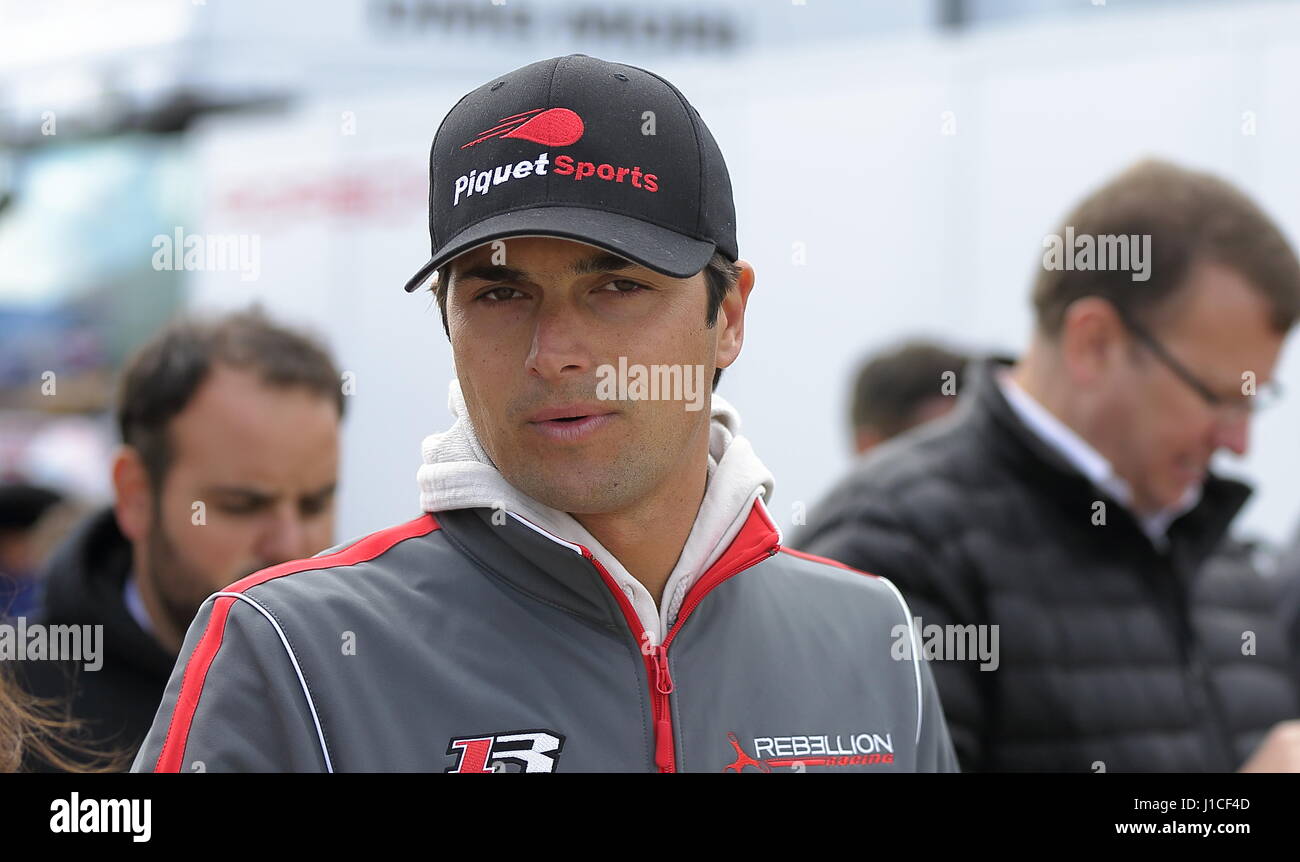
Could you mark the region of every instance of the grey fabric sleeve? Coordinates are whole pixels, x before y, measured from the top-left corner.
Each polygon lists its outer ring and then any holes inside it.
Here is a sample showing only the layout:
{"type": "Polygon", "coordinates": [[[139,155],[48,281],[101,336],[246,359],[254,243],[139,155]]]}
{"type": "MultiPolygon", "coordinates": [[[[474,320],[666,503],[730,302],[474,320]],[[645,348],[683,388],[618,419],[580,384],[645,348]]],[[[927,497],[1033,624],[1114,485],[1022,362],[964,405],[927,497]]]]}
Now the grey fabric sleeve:
{"type": "Polygon", "coordinates": [[[961,772],[928,659],[920,659],[923,709],[920,735],[917,745],[917,772],[961,772]]]}
{"type": "Polygon", "coordinates": [[[299,671],[290,641],[276,619],[251,597],[229,598],[231,605],[221,626],[219,612],[213,620],[219,597],[208,598],[192,622],[154,722],[132,766],[132,772],[155,772],[165,747],[181,772],[240,772],[327,771],[328,747],[309,696],[309,684],[299,671]],[[205,655],[215,646],[216,650],[204,674],[205,655]],[[190,722],[184,719],[197,695],[190,722]],[[180,701],[184,685],[187,703],[180,701]],[[219,631],[208,632],[214,623],[219,631]]]}

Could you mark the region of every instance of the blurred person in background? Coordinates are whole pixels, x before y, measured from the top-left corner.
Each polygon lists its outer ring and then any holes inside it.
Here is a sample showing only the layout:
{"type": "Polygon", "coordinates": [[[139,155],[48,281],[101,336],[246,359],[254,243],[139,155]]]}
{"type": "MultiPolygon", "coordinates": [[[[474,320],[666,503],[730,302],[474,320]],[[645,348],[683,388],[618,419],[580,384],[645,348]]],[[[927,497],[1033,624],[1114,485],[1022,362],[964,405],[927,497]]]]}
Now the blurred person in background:
{"type": "Polygon", "coordinates": [[[1300,262],[1276,225],[1244,195],[1218,178],[1151,160],[1131,168],[1088,197],[1065,221],[1066,237],[1130,237],[1132,253],[1125,267],[1050,266],[1047,255],[1033,292],[1036,326],[1028,352],[1013,367],[989,360],[972,365],[970,387],[951,416],[871,452],[814,512],[795,545],[889,578],[901,587],[925,631],[982,633],[996,648],[989,663],[936,648],[934,670],[963,771],[1287,771],[1300,769],[1297,692],[1271,592],[1246,559],[1218,552],[1250,490],[1207,470],[1217,450],[1246,453],[1251,414],[1264,401],[1278,353],[1300,310],[1300,262]]]}
{"type": "MultiPolygon", "coordinates": [[[[310,556],[332,543],[340,422],[345,408],[339,373],[325,349],[309,338],[275,324],[258,311],[235,313],[215,320],[173,322],[139,351],[125,367],[118,400],[118,423],[123,442],[112,463],[114,506],[92,515],[54,555],[44,575],[45,599],[38,622],[50,625],[104,625],[102,668],[87,672],[80,662],[20,661],[19,681],[36,697],[68,699],[70,718],[82,722],[94,743],[134,752],[151,724],[189,624],[205,597],[248,574],[282,561],[310,556]]],[[[59,768],[59,763],[32,762],[31,769],[59,768]]]]}
{"type": "Polygon", "coordinates": [[[851,417],[855,452],[861,455],[883,442],[924,423],[947,414],[955,405],[967,357],[928,341],[914,340],[872,356],[863,364],[854,381],[851,408],[851,417]]]}
{"type": "Polygon", "coordinates": [[[49,489],[21,482],[0,483],[0,620],[30,615],[36,605],[37,571],[41,558],[36,540],[39,523],[63,500],[59,494],[49,489]]]}

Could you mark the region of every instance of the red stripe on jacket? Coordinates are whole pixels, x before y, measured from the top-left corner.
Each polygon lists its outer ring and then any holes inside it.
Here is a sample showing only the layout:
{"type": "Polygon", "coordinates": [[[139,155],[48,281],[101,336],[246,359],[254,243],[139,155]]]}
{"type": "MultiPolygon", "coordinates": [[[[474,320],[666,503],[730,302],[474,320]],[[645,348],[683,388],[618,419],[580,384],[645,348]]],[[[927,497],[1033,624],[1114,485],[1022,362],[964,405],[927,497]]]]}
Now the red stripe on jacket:
{"type": "Polygon", "coordinates": [[[780,550],[784,553],[800,558],[811,561],[829,565],[859,574],[875,578],[881,577],[872,573],[863,571],[833,559],[823,557],[796,550],[783,546],[780,550]]]}
{"type": "MultiPolygon", "coordinates": [[[[179,695],[171,717],[166,738],[155,767],[155,772],[179,772],[192,723],[202,692],[207,673],[222,644],[225,626],[234,597],[224,596],[217,599],[204,631],[186,666],[179,695]]],[[[277,578],[300,572],[361,563],[381,555],[401,541],[425,535],[441,528],[432,513],[426,513],[412,521],[376,532],[333,554],[282,563],[249,575],[221,591],[242,593],[251,588],[277,578]]]]}

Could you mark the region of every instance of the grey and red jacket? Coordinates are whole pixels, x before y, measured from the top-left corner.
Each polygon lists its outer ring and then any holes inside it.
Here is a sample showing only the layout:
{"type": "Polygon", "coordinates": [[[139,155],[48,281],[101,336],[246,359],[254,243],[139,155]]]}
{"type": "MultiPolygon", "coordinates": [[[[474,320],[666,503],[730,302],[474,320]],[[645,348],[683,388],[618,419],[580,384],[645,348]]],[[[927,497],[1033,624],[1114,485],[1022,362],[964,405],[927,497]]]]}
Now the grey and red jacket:
{"type": "Polygon", "coordinates": [[[522,517],[483,507],[431,513],[314,557],[267,568],[208,598],[194,621],[133,771],[712,772],[725,771],[957,771],[956,759],[929,668],[918,649],[897,650],[898,637],[916,638],[904,599],[888,581],[786,548],[760,499],[755,501],[738,535],[690,589],[673,626],[658,645],[647,637],[627,596],[588,549],[551,535],[522,517]]]}

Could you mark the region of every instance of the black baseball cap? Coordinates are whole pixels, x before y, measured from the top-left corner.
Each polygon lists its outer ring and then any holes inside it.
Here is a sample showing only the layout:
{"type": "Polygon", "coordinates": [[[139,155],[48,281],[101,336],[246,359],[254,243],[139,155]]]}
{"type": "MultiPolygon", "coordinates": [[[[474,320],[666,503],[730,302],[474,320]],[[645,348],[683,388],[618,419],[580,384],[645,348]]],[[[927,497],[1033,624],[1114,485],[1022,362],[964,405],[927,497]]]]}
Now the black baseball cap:
{"type": "Polygon", "coordinates": [[[720,150],[698,113],[672,84],[647,70],[577,54],[532,63],[490,81],[460,99],[436,131],[430,154],[429,225],[433,257],[405,284],[408,293],[420,287],[436,269],[460,254],[489,241],[518,236],[552,236],[589,243],[671,277],[686,278],[702,270],[716,250],[734,262],[738,256],[731,182],[720,150]]]}

